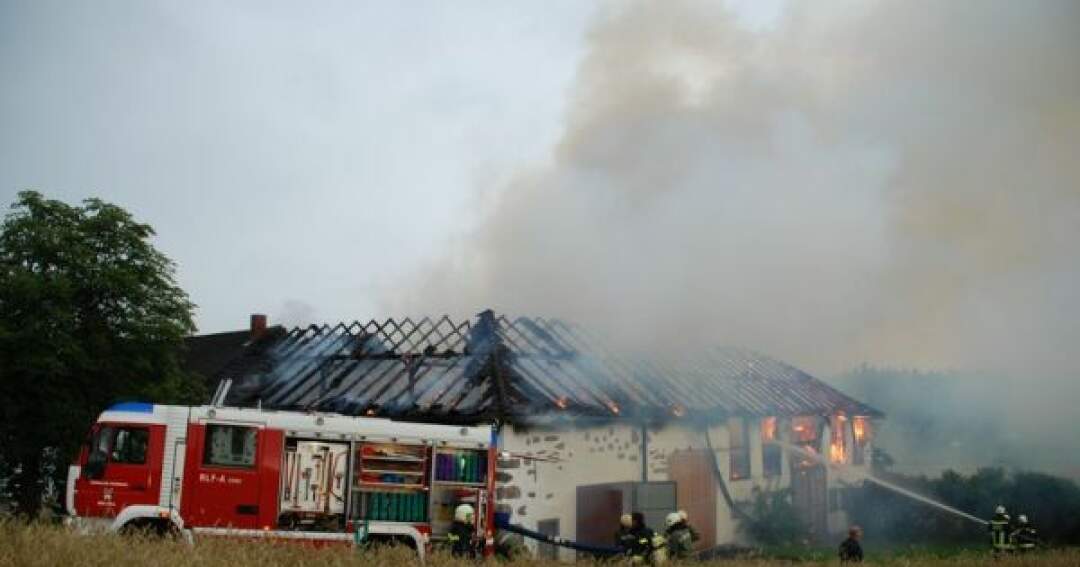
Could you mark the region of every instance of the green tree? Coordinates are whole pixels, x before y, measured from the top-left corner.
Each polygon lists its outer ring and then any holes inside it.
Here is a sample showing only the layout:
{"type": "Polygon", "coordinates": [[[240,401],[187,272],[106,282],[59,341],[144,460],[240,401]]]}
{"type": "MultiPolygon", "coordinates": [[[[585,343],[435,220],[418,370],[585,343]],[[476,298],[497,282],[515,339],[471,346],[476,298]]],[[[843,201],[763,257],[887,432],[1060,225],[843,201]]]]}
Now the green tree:
{"type": "Polygon", "coordinates": [[[140,398],[163,402],[193,402],[202,398],[201,384],[185,375],[179,363],[184,337],[194,331],[192,303],[175,282],[173,263],[149,242],[155,232],[119,206],[89,198],[80,207],[48,199],[35,192],[21,192],[0,227],[0,459],[11,472],[10,485],[20,512],[33,515],[40,507],[48,475],[62,476],[96,414],[116,400],[140,398]]]}

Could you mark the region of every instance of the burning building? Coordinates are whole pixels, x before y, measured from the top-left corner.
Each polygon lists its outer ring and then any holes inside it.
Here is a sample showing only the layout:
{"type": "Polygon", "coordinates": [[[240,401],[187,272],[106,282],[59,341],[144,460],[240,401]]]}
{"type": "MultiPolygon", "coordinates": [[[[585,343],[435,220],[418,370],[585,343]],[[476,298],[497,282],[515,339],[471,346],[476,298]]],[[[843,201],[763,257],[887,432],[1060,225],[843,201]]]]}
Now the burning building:
{"type": "MultiPolygon", "coordinates": [[[[487,311],[470,320],[408,319],[309,327],[271,333],[260,331],[214,376],[220,381],[213,402],[218,404],[376,416],[452,424],[497,423],[499,449],[497,507],[515,523],[547,534],[608,546],[621,512],[642,511],[652,526],[659,527],[664,513],[685,508],[702,535],[702,548],[739,540],[738,522],[754,521],[747,505],[757,491],[790,488],[801,518],[812,533],[820,537],[845,527],[844,483],[825,462],[857,468],[869,466],[872,419],[881,418],[880,412],[845,395],[792,366],[746,349],[718,348],[676,360],[620,354],[586,329],[560,321],[525,317],[510,319],[487,311]]],[[[542,545],[541,554],[558,555],[560,550],[542,545]]]]}

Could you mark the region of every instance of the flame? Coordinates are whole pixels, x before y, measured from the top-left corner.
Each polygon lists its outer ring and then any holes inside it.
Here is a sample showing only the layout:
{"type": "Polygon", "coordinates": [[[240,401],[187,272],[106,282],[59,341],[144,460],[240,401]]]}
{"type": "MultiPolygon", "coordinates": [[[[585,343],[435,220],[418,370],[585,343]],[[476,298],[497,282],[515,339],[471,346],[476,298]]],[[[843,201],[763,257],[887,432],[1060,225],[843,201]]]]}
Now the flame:
{"type": "Polygon", "coordinates": [[[846,461],[845,448],[842,439],[836,439],[834,438],[830,444],[830,458],[831,462],[841,464],[846,461]]]}
{"type": "Polygon", "coordinates": [[[869,423],[865,417],[855,417],[852,422],[853,433],[853,437],[856,443],[860,446],[864,446],[869,439],[870,430],[869,432],[869,423]]]}
{"type": "MultiPolygon", "coordinates": [[[[777,430],[777,417],[767,417],[762,419],[761,426],[761,437],[763,441],[767,442],[776,440],[777,430]]],[[[797,427],[795,431],[800,431],[797,427]]]]}
{"type": "Polygon", "coordinates": [[[620,413],[620,409],[618,405],[614,402],[608,402],[608,406],[611,411],[615,414],[619,414],[620,413]]]}
{"type": "Polygon", "coordinates": [[[684,407],[677,404],[672,407],[672,412],[674,416],[678,417],[682,417],[686,415],[686,411],[684,407]]]}
{"type": "Polygon", "coordinates": [[[793,441],[802,444],[810,444],[815,442],[818,436],[818,432],[816,418],[809,416],[801,416],[792,418],[792,423],[793,441]]]}
{"type": "Polygon", "coordinates": [[[830,424],[830,446],[829,457],[831,462],[841,464],[847,461],[846,457],[847,447],[845,446],[844,431],[844,422],[845,418],[841,415],[835,415],[830,424]]]}
{"type": "Polygon", "coordinates": [[[568,404],[567,397],[563,396],[555,399],[555,405],[560,409],[566,409],[568,404]]]}
{"type": "Polygon", "coordinates": [[[376,415],[376,411],[374,409],[370,409],[370,408],[366,410],[365,415],[370,416],[374,416],[376,415]]]}

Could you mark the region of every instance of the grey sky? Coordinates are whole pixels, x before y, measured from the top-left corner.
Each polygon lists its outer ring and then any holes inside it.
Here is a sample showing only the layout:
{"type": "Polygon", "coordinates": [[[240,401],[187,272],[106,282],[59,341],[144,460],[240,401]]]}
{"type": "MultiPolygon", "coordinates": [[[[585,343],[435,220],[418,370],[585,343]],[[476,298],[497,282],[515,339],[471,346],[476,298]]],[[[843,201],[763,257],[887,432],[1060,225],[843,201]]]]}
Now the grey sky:
{"type": "MultiPolygon", "coordinates": [[[[475,223],[479,202],[517,168],[544,157],[560,133],[567,94],[584,48],[582,38],[599,7],[585,2],[209,2],[0,0],[0,202],[10,203],[17,191],[32,188],[71,202],[95,195],[126,207],[158,230],[158,245],[179,264],[179,280],[199,305],[198,322],[203,333],[240,327],[249,312],[263,311],[292,321],[377,316],[380,293],[444,250],[445,242],[475,223]]],[[[748,27],[762,27],[775,18],[782,1],[752,2],[731,1],[748,27]]]]}
{"type": "Polygon", "coordinates": [[[439,250],[432,246],[468,225],[478,190],[547,150],[559,132],[561,109],[582,48],[581,39],[594,8],[579,2],[508,3],[504,2],[317,3],[249,2],[0,2],[0,200],[9,204],[18,190],[33,188],[69,202],[96,195],[127,207],[158,230],[158,245],[179,263],[179,280],[197,303],[203,332],[240,327],[249,311],[292,312],[291,317],[343,318],[373,316],[375,292],[439,250]]]}

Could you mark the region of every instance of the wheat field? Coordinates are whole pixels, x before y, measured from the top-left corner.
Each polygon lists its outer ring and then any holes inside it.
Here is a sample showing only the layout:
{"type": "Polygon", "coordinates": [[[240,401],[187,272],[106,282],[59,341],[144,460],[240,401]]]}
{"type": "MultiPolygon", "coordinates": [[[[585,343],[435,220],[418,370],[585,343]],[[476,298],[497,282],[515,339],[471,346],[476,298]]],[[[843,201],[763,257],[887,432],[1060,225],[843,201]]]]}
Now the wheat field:
{"type": "MultiPolygon", "coordinates": [[[[293,544],[215,540],[199,541],[192,545],[180,540],[171,540],[152,537],[108,535],[80,536],[56,526],[0,523],[0,566],[38,567],[77,566],[106,567],[136,566],[279,567],[289,566],[354,567],[392,566],[417,563],[410,550],[385,548],[361,552],[353,549],[313,549],[293,544]]],[[[1068,567],[1080,565],[1080,550],[1058,550],[1022,557],[1009,557],[993,563],[987,554],[973,552],[946,559],[922,558],[916,556],[870,557],[866,565],[949,567],[977,567],[982,565],[1068,567]]],[[[785,565],[836,565],[837,560],[798,562],[763,559],[744,559],[711,562],[718,567],[769,567],[785,565]]],[[[463,567],[471,563],[437,553],[426,563],[440,567],[463,567]]],[[[513,561],[515,567],[543,567],[557,563],[528,559],[513,561]]],[[[588,566],[594,562],[577,562],[588,566]]]]}

